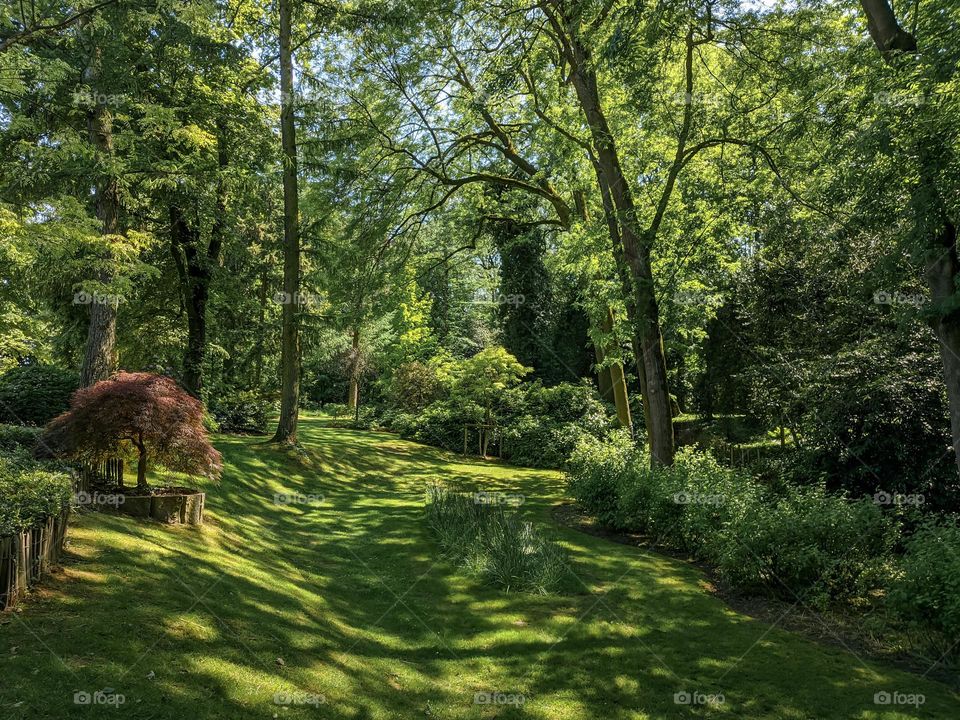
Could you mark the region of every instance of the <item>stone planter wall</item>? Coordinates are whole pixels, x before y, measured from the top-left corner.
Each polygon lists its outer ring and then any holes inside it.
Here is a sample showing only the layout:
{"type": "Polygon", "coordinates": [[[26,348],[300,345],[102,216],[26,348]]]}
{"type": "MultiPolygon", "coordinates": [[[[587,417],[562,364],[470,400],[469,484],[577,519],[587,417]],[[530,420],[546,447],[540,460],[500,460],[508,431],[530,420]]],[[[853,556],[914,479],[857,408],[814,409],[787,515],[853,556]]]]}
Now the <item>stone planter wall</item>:
{"type": "Polygon", "coordinates": [[[69,517],[69,508],[64,508],[60,515],[48,517],[45,521],[17,534],[0,537],[0,609],[5,610],[14,606],[22,599],[28,588],[33,587],[50,568],[59,562],[63,549],[69,517]]]}
{"type": "Polygon", "coordinates": [[[204,492],[186,492],[175,494],[162,494],[147,496],[125,495],[122,503],[116,506],[119,513],[139,518],[150,518],[168,524],[182,524],[199,525],[203,523],[203,515],[205,496],[204,492]]]}

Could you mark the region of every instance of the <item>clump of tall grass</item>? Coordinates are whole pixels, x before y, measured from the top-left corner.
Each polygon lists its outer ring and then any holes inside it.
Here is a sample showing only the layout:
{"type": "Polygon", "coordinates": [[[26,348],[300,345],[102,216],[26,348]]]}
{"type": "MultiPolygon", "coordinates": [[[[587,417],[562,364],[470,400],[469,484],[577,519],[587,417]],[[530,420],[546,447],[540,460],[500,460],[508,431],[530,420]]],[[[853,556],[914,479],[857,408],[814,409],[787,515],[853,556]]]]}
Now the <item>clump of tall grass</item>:
{"type": "Polygon", "coordinates": [[[494,585],[508,590],[543,594],[563,592],[575,587],[576,580],[569,567],[569,556],[559,544],[543,536],[531,523],[524,520],[515,510],[479,501],[475,495],[454,492],[435,485],[428,490],[426,514],[428,524],[437,537],[444,555],[453,560],[470,573],[480,576],[494,585]]]}

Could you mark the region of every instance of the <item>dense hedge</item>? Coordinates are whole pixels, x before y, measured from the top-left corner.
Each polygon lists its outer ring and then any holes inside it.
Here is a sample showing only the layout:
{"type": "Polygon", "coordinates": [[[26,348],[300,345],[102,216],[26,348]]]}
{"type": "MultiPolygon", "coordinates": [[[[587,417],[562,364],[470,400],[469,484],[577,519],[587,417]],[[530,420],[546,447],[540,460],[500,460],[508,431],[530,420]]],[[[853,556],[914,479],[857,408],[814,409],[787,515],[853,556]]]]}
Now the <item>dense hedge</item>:
{"type": "Polygon", "coordinates": [[[611,442],[586,440],[577,447],[568,466],[568,489],[581,505],[606,526],[645,533],[661,544],[670,545],[716,565],[722,576],[737,586],[794,600],[798,596],[820,605],[832,599],[856,595],[879,584],[896,538],[896,527],[873,502],[865,500],[852,502],[814,487],[788,488],[775,492],[737,471],[720,465],[712,456],[685,449],[678,453],[674,466],[651,471],[647,454],[622,437],[611,442]]]}
{"type": "Polygon", "coordinates": [[[895,549],[903,544],[901,526],[869,499],[851,501],[818,487],[786,485],[774,488],[760,483],[743,473],[720,465],[711,455],[681,449],[672,467],[651,470],[647,453],[621,434],[604,441],[588,439],[578,445],[567,466],[568,490],[581,506],[606,527],[645,533],[655,541],[682,550],[715,566],[722,576],[737,587],[821,607],[833,600],[885,595],[892,617],[909,626],[939,656],[949,653],[960,655],[955,643],[960,634],[960,528],[956,521],[928,520],[905,542],[906,552],[898,557],[895,549]]]}
{"type": "Polygon", "coordinates": [[[51,515],[59,513],[70,501],[72,493],[72,483],[68,474],[48,467],[28,459],[24,456],[0,457],[0,536],[5,536],[24,530],[41,522],[51,515]]]}
{"type": "Polygon", "coordinates": [[[40,364],[15,367],[0,375],[0,422],[42,426],[68,408],[70,397],[80,384],[76,374],[53,366],[40,364]]]}

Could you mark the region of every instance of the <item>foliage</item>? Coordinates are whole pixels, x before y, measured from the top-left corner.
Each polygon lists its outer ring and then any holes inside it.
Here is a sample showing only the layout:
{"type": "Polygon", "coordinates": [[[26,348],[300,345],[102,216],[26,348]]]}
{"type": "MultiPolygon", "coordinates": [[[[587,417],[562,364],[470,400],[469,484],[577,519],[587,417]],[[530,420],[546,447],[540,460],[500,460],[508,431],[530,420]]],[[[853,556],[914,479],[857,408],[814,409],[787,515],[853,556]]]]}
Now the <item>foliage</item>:
{"type": "Polygon", "coordinates": [[[396,368],[391,379],[389,387],[389,395],[392,406],[406,412],[415,412],[420,411],[436,399],[441,391],[441,382],[433,366],[419,361],[412,361],[403,364],[396,368]]]}
{"type": "Polygon", "coordinates": [[[16,461],[0,456],[0,505],[0,538],[27,529],[58,513],[69,504],[72,493],[72,480],[68,474],[39,463],[22,460],[16,461]]]}
{"type": "Polygon", "coordinates": [[[485,349],[461,362],[456,366],[450,394],[463,406],[472,404],[482,409],[484,422],[490,423],[494,418],[492,408],[496,400],[504,391],[520,382],[521,378],[530,372],[530,368],[524,366],[502,347],[497,346],[485,349]]]}
{"type": "Polygon", "coordinates": [[[621,506],[622,502],[620,484],[627,481],[628,475],[643,466],[642,453],[625,431],[613,434],[607,441],[587,440],[580,442],[575,448],[566,466],[567,490],[587,512],[594,516],[604,526],[620,529],[621,506]]]}
{"type": "Polygon", "coordinates": [[[39,364],[32,364],[15,367],[0,375],[0,422],[36,425],[43,425],[64,411],[69,405],[70,396],[79,387],[77,374],[54,366],[39,364]]]}
{"type": "Polygon", "coordinates": [[[672,467],[650,469],[648,457],[623,438],[608,443],[591,440],[578,446],[568,466],[568,489],[581,505],[604,525],[645,534],[658,541],[715,564],[722,575],[738,587],[821,605],[832,599],[860,596],[879,586],[885,564],[889,562],[898,529],[873,502],[864,500],[852,502],[815,487],[790,487],[775,495],[742,473],[720,466],[711,455],[685,449],[672,467]]]}
{"type": "Polygon", "coordinates": [[[774,504],[756,503],[740,523],[732,527],[719,554],[720,572],[737,586],[768,592],[788,600],[800,599],[820,607],[833,598],[860,597],[881,584],[896,536],[895,527],[875,503],[865,500],[852,502],[828,494],[819,488],[792,488],[774,504]]]}
{"type": "Polygon", "coordinates": [[[170,470],[207,477],[219,476],[222,456],[210,443],[203,425],[203,405],[186,393],[171,378],[147,373],[119,373],[112,378],[76,392],[71,401],[70,409],[53,420],[47,427],[42,437],[42,443],[64,458],[94,463],[116,456],[138,456],[143,471],[138,474],[138,485],[145,486],[145,466],[147,461],[159,463],[170,470]]]}
{"type": "MultiPolygon", "coordinates": [[[[515,464],[531,467],[559,468],[564,465],[578,442],[585,437],[600,437],[611,427],[607,410],[597,397],[594,389],[586,384],[563,383],[552,387],[545,387],[538,381],[521,384],[498,394],[493,402],[490,415],[498,421],[498,453],[505,459],[515,464]]],[[[464,447],[464,428],[467,428],[467,451],[472,453],[477,451],[478,425],[485,420],[483,408],[461,395],[453,394],[447,398],[433,402],[418,413],[402,412],[387,412],[382,415],[383,424],[402,436],[462,453],[464,447]]]]}
{"type": "Polygon", "coordinates": [[[956,639],[960,636],[960,527],[955,520],[941,521],[929,520],[907,541],[905,553],[899,564],[898,573],[893,577],[888,590],[888,605],[913,631],[922,634],[925,642],[940,658],[946,653],[957,655],[956,639]]]}
{"type": "Polygon", "coordinates": [[[268,421],[274,410],[272,404],[258,393],[251,391],[241,391],[219,396],[212,402],[212,413],[217,423],[218,430],[225,433],[262,434],[266,432],[268,421]]]}
{"type": "Polygon", "coordinates": [[[478,494],[461,494],[434,485],[429,491],[426,513],[428,524],[436,535],[445,555],[499,587],[508,590],[544,594],[558,592],[570,586],[569,558],[561,546],[545,537],[529,522],[523,520],[517,512],[509,510],[500,504],[484,502],[478,494]]]}
{"type": "Polygon", "coordinates": [[[1,424],[0,427],[0,453],[8,453],[20,450],[32,452],[37,445],[43,429],[29,426],[1,424]]]}

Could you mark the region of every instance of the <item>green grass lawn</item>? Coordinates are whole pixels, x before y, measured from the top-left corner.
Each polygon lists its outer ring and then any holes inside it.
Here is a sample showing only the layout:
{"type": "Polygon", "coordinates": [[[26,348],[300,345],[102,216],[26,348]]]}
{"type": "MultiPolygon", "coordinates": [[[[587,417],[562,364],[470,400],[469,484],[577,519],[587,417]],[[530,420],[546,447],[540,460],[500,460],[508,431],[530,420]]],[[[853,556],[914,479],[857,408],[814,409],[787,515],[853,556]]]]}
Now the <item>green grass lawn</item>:
{"type": "Polygon", "coordinates": [[[130,717],[135,718],[551,718],[960,718],[960,699],[943,685],[867,662],[842,649],[822,646],[736,613],[704,589],[700,571],[682,562],[565,529],[550,529],[567,547],[583,585],[578,594],[562,597],[507,594],[460,575],[437,556],[437,548],[422,518],[425,487],[434,481],[453,482],[464,488],[521,493],[528,499],[521,509],[549,525],[549,508],[563,497],[560,474],[463,459],[383,434],[337,429],[318,417],[301,421],[302,453],[280,451],[256,438],[221,437],[216,441],[226,460],[222,483],[208,488],[208,524],[201,529],[138,523],[122,516],[87,514],[74,519],[66,568],[27,601],[20,612],[0,616],[0,718],[130,717]],[[107,707],[75,704],[74,693],[104,690],[124,696],[123,705],[107,707]],[[923,694],[921,706],[874,704],[876,692],[923,694]],[[675,693],[722,695],[722,704],[677,705],[675,693]],[[286,492],[322,497],[322,501],[278,505],[273,495],[286,492]],[[524,704],[478,704],[476,694],[493,692],[524,704]],[[276,704],[276,692],[308,704],[276,704]]]}

